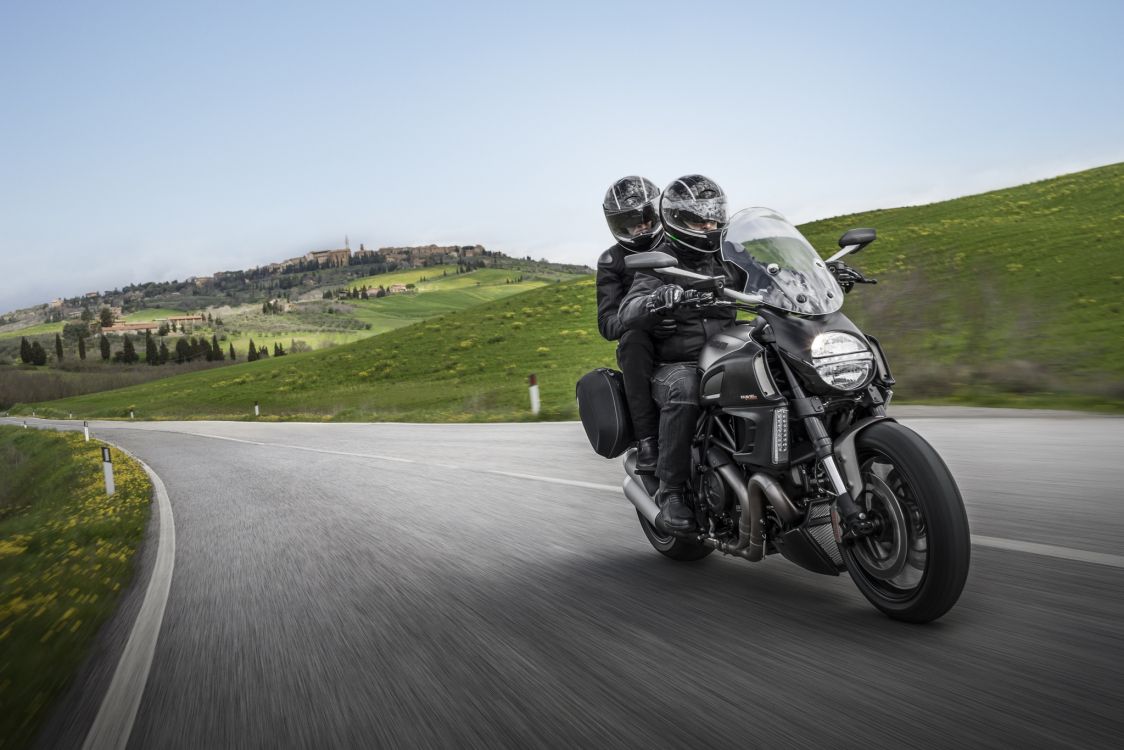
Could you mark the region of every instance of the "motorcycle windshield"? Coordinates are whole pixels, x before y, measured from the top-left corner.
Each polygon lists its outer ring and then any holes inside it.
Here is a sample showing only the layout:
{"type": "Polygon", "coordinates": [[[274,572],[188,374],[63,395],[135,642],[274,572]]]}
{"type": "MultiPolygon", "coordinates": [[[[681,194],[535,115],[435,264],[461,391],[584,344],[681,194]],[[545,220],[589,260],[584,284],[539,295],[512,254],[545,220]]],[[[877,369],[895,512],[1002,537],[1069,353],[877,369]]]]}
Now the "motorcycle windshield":
{"type": "Polygon", "coordinates": [[[751,208],[739,212],[732,217],[724,231],[721,251],[723,260],[742,273],[735,275],[744,279],[743,292],[762,296],[765,305],[787,311],[807,315],[825,315],[839,310],[843,301],[843,292],[824,262],[803,235],[778,212],[765,208],[751,208]]]}

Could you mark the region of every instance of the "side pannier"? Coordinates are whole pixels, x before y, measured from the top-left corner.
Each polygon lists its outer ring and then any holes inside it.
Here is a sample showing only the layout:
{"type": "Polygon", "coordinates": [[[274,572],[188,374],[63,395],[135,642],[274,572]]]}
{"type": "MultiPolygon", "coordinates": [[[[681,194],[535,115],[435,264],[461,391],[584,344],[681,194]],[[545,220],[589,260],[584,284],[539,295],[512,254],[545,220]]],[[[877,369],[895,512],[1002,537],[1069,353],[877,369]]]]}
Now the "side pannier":
{"type": "Polygon", "coordinates": [[[577,382],[576,393],[580,418],[588,438],[595,452],[606,458],[614,458],[622,454],[635,440],[624,391],[623,376],[619,371],[607,368],[599,368],[586,374],[577,382]]]}

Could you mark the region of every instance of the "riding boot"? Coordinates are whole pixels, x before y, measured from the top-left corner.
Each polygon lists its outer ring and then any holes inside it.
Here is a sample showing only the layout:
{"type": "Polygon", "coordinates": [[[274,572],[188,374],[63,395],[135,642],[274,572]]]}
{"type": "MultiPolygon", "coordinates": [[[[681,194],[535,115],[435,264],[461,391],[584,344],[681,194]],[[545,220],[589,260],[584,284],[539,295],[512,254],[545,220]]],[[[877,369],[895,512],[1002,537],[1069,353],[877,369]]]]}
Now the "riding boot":
{"type": "Polygon", "coordinates": [[[651,475],[655,474],[658,458],[658,440],[657,436],[639,439],[636,459],[635,472],[639,475],[651,475]]]}
{"type": "Polygon", "coordinates": [[[676,535],[688,535],[696,531],[697,527],[694,513],[686,502],[684,486],[662,484],[657,496],[657,503],[661,511],[660,516],[663,525],[669,533],[676,535]]]}

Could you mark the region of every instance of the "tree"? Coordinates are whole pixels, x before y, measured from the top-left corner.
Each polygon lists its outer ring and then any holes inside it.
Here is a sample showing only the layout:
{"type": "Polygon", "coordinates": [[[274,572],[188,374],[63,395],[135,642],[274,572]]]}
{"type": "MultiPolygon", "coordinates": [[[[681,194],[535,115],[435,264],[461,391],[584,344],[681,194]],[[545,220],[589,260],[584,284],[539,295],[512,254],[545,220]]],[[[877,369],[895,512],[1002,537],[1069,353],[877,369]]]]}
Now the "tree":
{"type": "Polygon", "coordinates": [[[106,306],[103,306],[99,313],[100,324],[102,328],[110,327],[114,324],[115,318],[114,314],[110,307],[106,306]]]}
{"type": "Polygon", "coordinates": [[[86,359],[86,347],[84,338],[78,338],[78,355],[80,360],[83,361],[86,359]]]}
{"type": "Polygon", "coordinates": [[[94,320],[94,316],[92,312],[88,306],[84,305],[81,314],[80,318],[82,322],[88,323],[94,320]]]}
{"type": "Polygon", "coordinates": [[[145,360],[149,365],[154,366],[159,365],[159,351],[150,330],[146,330],[145,335],[145,360]]]}
{"type": "Polygon", "coordinates": [[[190,359],[191,354],[190,345],[185,337],[181,337],[177,341],[175,348],[176,354],[176,362],[180,364],[184,363],[190,359]]]}
{"type": "Polygon", "coordinates": [[[121,353],[121,361],[126,364],[133,364],[139,362],[139,356],[136,352],[131,336],[125,334],[123,338],[123,349],[121,353]]]}
{"type": "Polygon", "coordinates": [[[177,323],[173,320],[171,324],[171,331],[174,332],[178,332],[177,323]]]}
{"type": "Polygon", "coordinates": [[[104,333],[100,335],[99,345],[101,357],[103,361],[109,361],[111,352],[109,340],[104,333]]]}
{"type": "Polygon", "coordinates": [[[269,356],[268,348],[264,345],[259,348],[258,357],[260,359],[267,359],[269,356]]]}
{"type": "Polygon", "coordinates": [[[252,337],[249,341],[247,356],[247,361],[252,362],[258,360],[258,354],[252,337]]]}
{"type": "Polygon", "coordinates": [[[86,337],[90,334],[89,324],[81,322],[68,322],[63,326],[62,337],[65,339],[70,339],[79,340],[86,337]]]}
{"type": "Polygon", "coordinates": [[[229,357],[231,361],[235,361],[236,357],[232,341],[229,346],[229,357]]]}
{"type": "Polygon", "coordinates": [[[222,361],[224,357],[223,351],[220,346],[217,338],[217,334],[212,336],[211,347],[213,359],[217,361],[222,361]]]}
{"type": "Polygon", "coordinates": [[[38,366],[42,366],[46,364],[47,360],[47,355],[45,349],[36,341],[31,344],[30,350],[31,364],[38,366]]]}
{"type": "Polygon", "coordinates": [[[158,331],[158,336],[164,337],[168,335],[170,331],[169,325],[165,322],[159,326],[158,331]]]}
{"type": "Polygon", "coordinates": [[[161,341],[159,345],[158,354],[159,363],[162,365],[167,363],[170,357],[170,354],[167,346],[165,342],[161,341]]]}
{"type": "Polygon", "coordinates": [[[55,343],[56,361],[61,363],[64,358],[64,354],[61,336],[57,332],[55,338],[55,343]]]}
{"type": "Polygon", "coordinates": [[[20,358],[22,363],[27,364],[32,364],[32,352],[31,345],[25,337],[21,337],[20,352],[20,358]]]}

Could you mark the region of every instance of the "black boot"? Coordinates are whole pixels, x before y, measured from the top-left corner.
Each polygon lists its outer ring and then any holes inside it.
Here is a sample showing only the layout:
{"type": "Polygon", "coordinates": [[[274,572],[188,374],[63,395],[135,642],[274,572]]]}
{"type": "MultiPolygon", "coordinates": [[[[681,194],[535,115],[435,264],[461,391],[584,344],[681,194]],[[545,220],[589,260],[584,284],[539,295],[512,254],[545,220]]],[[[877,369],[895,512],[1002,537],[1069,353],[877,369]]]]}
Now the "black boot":
{"type": "Polygon", "coordinates": [[[666,530],[673,535],[688,535],[696,531],[697,527],[694,512],[686,503],[684,488],[680,485],[662,485],[657,496],[657,503],[661,510],[660,519],[666,530]]]}
{"type": "Polygon", "coordinates": [[[636,474],[641,475],[651,475],[655,474],[658,458],[658,437],[640,438],[638,445],[635,469],[636,474]]]}

